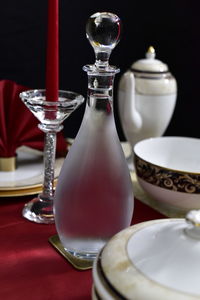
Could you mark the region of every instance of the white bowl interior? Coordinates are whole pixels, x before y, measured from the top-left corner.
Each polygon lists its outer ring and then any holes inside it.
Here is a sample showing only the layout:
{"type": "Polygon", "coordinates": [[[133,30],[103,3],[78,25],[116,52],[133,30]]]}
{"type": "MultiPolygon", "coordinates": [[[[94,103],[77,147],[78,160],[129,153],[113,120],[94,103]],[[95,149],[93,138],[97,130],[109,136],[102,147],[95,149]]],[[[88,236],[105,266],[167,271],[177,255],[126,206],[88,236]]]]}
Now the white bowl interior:
{"type": "Polygon", "coordinates": [[[196,173],[200,173],[200,139],[195,138],[183,137],[161,137],[157,138],[152,138],[143,140],[137,143],[134,148],[134,153],[140,158],[148,162],[164,168],[172,169],[178,171],[196,173]]]}

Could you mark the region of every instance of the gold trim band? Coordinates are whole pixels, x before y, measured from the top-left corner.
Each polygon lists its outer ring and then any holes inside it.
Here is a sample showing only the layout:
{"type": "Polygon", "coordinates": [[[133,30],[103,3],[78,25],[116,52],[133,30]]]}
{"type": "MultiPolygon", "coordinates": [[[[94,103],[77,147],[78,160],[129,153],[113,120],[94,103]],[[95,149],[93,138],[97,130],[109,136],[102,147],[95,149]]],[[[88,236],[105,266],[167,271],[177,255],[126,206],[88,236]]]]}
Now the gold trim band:
{"type": "Polygon", "coordinates": [[[14,157],[10,157],[6,158],[8,157],[3,158],[5,157],[0,157],[0,171],[6,171],[4,172],[11,171],[15,171],[16,167],[16,158],[14,155],[14,157]]]}

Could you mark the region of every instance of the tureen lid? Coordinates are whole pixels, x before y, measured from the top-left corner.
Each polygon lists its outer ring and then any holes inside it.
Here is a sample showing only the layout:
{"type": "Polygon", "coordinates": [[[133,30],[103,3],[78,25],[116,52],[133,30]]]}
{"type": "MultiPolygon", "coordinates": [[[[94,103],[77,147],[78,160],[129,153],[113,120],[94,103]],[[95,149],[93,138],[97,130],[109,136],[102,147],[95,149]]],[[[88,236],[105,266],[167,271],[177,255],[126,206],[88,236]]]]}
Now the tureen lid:
{"type": "Polygon", "coordinates": [[[146,54],[146,58],[138,60],[132,64],[131,69],[136,72],[152,72],[159,73],[168,72],[168,67],[166,64],[159,60],[155,58],[156,56],[155,50],[154,47],[150,46],[147,51],[146,54]]]}
{"type": "Polygon", "coordinates": [[[185,219],[166,219],[144,222],[130,227],[122,231],[113,237],[107,244],[103,250],[100,258],[101,268],[103,273],[110,285],[122,299],[139,299],[143,300],[147,299],[162,300],[168,299],[185,300],[199,299],[200,295],[200,211],[191,211],[185,219]]]}

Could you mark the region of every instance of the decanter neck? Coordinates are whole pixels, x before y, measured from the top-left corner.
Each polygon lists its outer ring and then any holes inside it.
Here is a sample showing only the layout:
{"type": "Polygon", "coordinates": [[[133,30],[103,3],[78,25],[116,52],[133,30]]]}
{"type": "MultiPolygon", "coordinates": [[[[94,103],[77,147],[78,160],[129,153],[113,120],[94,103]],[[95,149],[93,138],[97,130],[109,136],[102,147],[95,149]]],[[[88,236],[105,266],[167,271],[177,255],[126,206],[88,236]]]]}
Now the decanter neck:
{"type": "Polygon", "coordinates": [[[113,86],[115,75],[120,70],[114,67],[109,67],[106,71],[105,69],[101,70],[95,67],[97,66],[93,65],[87,65],[83,67],[84,71],[86,71],[88,76],[88,99],[91,97],[97,97],[94,95],[100,95],[98,96],[106,97],[112,100],[113,90],[113,86]]]}
{"type": "Polygon", "coordinates": [[[93,73],[88,74],[88,87],[87,104],[91,109],[97,113],[108,115],[112,114],[113,110],[113,88],[114,74],[113,73],[105,75],[105,73],[99,74],[101,73],[95,73],[91,72],[93,73]]]}
{"type": "Polygon", "coordinates": [[[88,109],[90,109],[97,114],[102,116],[103,115],[108,116],[113,114],[113,104],[112,97],[100,94],[91,94],[93,95],[88,95],[87,104],[88,109]]]}

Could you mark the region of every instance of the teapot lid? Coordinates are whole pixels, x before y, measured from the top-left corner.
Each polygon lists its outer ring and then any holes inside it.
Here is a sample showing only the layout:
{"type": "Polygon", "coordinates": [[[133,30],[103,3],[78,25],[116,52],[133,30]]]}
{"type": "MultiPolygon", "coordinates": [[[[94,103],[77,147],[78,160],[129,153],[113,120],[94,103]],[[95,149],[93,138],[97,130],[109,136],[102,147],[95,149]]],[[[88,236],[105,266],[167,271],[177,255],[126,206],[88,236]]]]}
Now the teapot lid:
{"type": "Polygon", "coordinates": [[[186,219],[164,219],[145,222],[132,226],[122,231],[113,237],[107,244],[103,250],[101,256],[101,263],[102,269],[109,283],[113,286],[115,290],[126,298],[130,299],[134,297],[141,300],[148,299],[169,299],[186,300],[199,299],[200,295],[200,286],[199,282],[200,274],[200,211],[190,211],[186,219]]]}
{"type": "Polygon", "coordinates": [[[155,59],[156,55],[154,47],[150,46],[147,51],[146,54],[146,58],[138,60],[132,64],[131,69],[136,72],[142,72],[159,73],[168,72],[168,66],[164,63],[161,61],[157,59],[155,59]]]}

